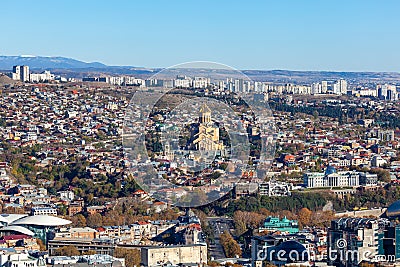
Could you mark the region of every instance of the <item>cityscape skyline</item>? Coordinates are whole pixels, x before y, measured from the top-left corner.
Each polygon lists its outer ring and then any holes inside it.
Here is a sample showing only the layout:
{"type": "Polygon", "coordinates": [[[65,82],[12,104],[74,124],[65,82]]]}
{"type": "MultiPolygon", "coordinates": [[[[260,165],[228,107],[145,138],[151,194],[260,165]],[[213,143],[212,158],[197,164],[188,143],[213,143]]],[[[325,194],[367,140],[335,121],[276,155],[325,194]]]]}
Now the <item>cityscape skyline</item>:
{"type": "Polygon", "coordinates": [[[280,1],[240,0],[168,1],[34,1],[21,0],[2,2],[0,67],[0,267],[303,267],[400,267],[400,87],[399,18],[400,2],[393,0],[280,1]]]}
{"type": "MultiPolygon", "coordinates": [[[[43,59],[43,58],[51,60],[55,59],[59,59],[75,61],[82,64],[88,64],[87,68],[107,69],[108,68],[133,68],[139,70],[152,70],[175,69],[175,68],[179,69],[181,65],[194,64],[200,63],[204,65],[189,67],[192,69],[210,69],[210,70],[214,69],[206,65],[208,64],[225,66],[221,68],[216,68],[216,70],[221,69],[233,70],[238,71],[263,71],[267,72],[272,71],[283,71],[300,73],[304,72],[305,73],[352,73],[387,73],[400,74],[400,71],[396,71],[384,70],[380,71],[368,70],[336,70],[314,69],[316,70],[308,69],[299,69],[277,68],[242,68],[236,69],[230,65],[221,63],[214,61],[199,60],[199,61],[194,60],[185,62],[183,62],[164,67],[158,66],[152,66],[126,65],[112,65],[106,64],[99,60],[89,61],[85,61],[78,58],[70,57],[65,57],[61,55],[50,56],[44,55],[30,55],[26,54],[16,55],[5,55],[1,54],[0,57],[29,58],[38,58],[43,59]],[[92,66],[91,64],[95,64],[97,66],[92,66]]],[[[34,67],[31,69],[61,69],[72,70],[78,67],[55,67],[51,66],[47,67],[42,64],[40,67],[34,67]]],[[[3,71],[15,66],[26,66],[30,67],[29,61],[25,64],[11,64],[10,67],[1,68],[3,71]]],[[[105,75],[109,75],[109,72],[105,71],[105,75]]]]}
{"type": "Polygon", "coordinates": [[[195,3],[184,3],[169,5],[163,2],[135,3],[121,1],[119,5],[112,6],[90,2],[69,4],[57,3],[50,5],[33,5],[26,1],[4,3],[5,14],[2,18],[4,24],[9,26],[3,28],[3,36],[13,42],[4,42],[0,54],[5,55],[25,55],[62,56],[79,59],[88,62],[99,61],[109,65],[155,67],[168,67],[179,63],[200,60],[224,63],[238,69],[266,69],[344,71],[379,71],[400,72],[397,63],[400,58],[399,54],[395,53],[399,36],[397,27],[399,20],[395,13],[400,5],[394,1],[387,2],[383,5],[373,1],[353,1],[349,3],[341,1],[318,3],[310,1],[300,2],[288,1],[277,3],[261,3],[244,5],[238,2],[206,2],[200,7],[205,12],[196,12],[199,8],[195,3]],[[18,16],[25,19],[16,19],[13,10],[18,10],[18,16]],[[35,15],[40,12],[47,15],[39,17],[35,15]],[[29,27],[23,26],[29,21],[29,27]]]}
{"type": "Polygon", "coordinates": [[[141,78],[124,75],[111,76],[65,77],[49,71],[38,73],[27,66],[14,66],[11,73],[2,73],[3,88],[0,103],[0,137],[0,198],[4,214],[0,214],[0,237],[9,260],[18,263],[28,258],[37,263],[31,267],[44,267],[37,253],[48,253],[47,266],[91,266],[87,262],[121,262],[121,267],[161,267],[170,262],[172,266],[221,266],[228,261],[243,267],[280,266],[281,262],[295,261],[296,266],[359,266],[361,261],[375,264],[399,262],[400,255],[395,249],[400,240],[398,219],[400,199],[399,86],[385,83],[379,78],[375,83],[342,79],[301,84],[246,80],[221,76],[219,80],[196,76],[181,67],[173,79],[156,76],[141,78]],[[330,257],[338,248],[357,257],[330,257]],[[272,250],[302,257],[278,259],[272,250]],[[257,116],[258,106],[251,113],[247,106],[262,105],[261,117],[257,116]],[[233,149],[226,153],[219,147],[220,141],[233,149]],[[158,98],[164,90],[173,90],[158,98]]]}

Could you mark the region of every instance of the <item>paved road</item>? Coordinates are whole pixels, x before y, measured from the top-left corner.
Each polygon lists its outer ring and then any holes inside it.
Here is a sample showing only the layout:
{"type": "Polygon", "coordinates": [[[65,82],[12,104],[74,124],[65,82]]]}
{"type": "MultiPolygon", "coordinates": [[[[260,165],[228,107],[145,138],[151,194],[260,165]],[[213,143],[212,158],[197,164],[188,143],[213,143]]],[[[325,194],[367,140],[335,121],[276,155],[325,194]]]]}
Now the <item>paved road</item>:
{"type": "Polygon", "coordinates": [[[225,256],[222,245],[220,244],[220,240],[219,238],[222,233],[226,231],[230,231],[233,227],[233,220],[222,217],[210,217],[206,219],[213,230],[214,231],[215,243],[214,245],[210,245],[209,249],[210,257],[214,259],[218,259],[225,258],[225,256]]]}

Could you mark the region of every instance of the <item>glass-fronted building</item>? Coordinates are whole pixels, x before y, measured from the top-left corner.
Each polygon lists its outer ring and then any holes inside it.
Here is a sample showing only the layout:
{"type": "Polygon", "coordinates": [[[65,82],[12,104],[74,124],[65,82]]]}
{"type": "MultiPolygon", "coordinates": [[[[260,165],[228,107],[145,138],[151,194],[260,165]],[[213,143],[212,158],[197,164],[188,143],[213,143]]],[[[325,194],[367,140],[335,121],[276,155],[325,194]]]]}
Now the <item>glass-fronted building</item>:
{"type": "Polygon", "coordinates": [[[332,221],[328,233],[328,255],[340,255],[337,257],[332,257],[328,258],[328,264],[339,267],[344,266],[353,266],[351,267],[359,266],[360,262],[365,261],[371,261],[375,256],[379,255],[379,229],[378,220],[367,218],[343,218],[332,221]]]}
{"type": "Polygon", "coordinates": [[[15,214],[2,214],[0,217],[0,223],[2,226],[3,232],[7,232],[12,231],[26,234],[29,233],[28,235],[35,234],[32,236],[40,239],[46,243],[49,237],[53,233],[54,229],[58,227],[67,225],[72,222],[58,217],[46,215],[39,215],[29,216],[26,214],[19,215],[15,214]]]}

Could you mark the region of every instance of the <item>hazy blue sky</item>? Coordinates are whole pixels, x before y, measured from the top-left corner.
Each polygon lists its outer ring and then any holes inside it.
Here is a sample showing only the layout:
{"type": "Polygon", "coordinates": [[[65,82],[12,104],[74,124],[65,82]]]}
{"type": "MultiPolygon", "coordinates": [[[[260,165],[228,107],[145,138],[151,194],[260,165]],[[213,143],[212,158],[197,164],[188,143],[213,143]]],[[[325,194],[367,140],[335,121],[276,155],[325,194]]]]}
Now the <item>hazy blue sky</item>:
{"type": "Polygon", "coordinates": [[[201,60],[220,62],[241,69],[337,70],[342,71],[400,71],[400,1],[338,0],[292,0],[257,1],[189,0],[181,1],[165,0],[153,1],[149,0],[137,1],[92,1],[88,0],[70,1],[32,1],[18,0],[2,2],[0,11],[1,33],[0,55],[19,55],[24,54],[50,56],[65,56],[87,61],[98,61],[112,65],[125,65],[155,67],[164,67],[188,61],[201,60]]]}

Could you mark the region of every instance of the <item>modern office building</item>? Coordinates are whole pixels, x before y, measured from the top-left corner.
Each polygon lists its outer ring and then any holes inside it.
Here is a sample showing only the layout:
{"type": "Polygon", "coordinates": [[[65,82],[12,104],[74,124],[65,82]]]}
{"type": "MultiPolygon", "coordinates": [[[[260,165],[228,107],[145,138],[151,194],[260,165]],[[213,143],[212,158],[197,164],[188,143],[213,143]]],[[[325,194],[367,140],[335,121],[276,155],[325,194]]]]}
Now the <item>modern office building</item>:
{"type": "Polygon", "coordinates": [[[273,196],[290,196],[291,194],[290,190],[290,186],[289,184],[285,182],[275,181],[271,180],[273,181],[264,182],[259,184],[259,193],[260,195],[273,196]]]}
{"type": "Polygon", "coordinates": [[[378,238],[379,230],[378,221],[374,219],[364,218],[340,218],[342,219],[335,220],[331,222],[331,226],[328,230],[328,264],[336,266],[359,266],[360,261],[373,261],[375,256],[378,255],[379,242],[378,238]],[[329,255],[336,255],[336,257],[330,257],[329,255]]]}
{"type": "Polygon", "coordinates": [[[383,235],[380,240],[382,240],[381,245],[380,252],[388,258],[390,257],[391,260],[400,259],[400,225],[395,225],[394,224],[386,226],[383,232],[383,235]]]}

